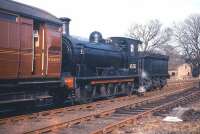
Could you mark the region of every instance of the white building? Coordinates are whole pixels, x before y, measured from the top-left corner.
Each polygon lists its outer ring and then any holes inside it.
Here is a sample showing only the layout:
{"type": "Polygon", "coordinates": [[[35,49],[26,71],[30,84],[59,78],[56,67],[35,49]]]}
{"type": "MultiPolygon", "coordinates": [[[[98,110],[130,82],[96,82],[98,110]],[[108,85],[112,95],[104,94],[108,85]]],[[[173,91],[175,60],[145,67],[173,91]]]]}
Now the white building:
{"type": "Polygon", "coordinates": [[[175,69],[174,70],[170,70],[169,73],[171,79],[188,79],[192,77],[192,70],[190,65],[186,63],[185,63],[181,65],[180,65],[175,69]]]}

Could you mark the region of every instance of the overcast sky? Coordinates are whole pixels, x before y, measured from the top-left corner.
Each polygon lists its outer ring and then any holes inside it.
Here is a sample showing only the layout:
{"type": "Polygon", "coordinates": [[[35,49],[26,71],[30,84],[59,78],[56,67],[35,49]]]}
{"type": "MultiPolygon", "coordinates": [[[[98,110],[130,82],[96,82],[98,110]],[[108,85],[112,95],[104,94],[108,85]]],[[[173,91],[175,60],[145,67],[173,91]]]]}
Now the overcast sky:
{"type": "Polygon", "coordinates": [[[129,26],[133,23],[144,23],[151,19],[158,19],[166,26],[170,26],[174,22],[182,21],[189,15],[193,13],[200,13],[200,0],[15,0],[17,1],[44,9],[58,17],[68,17],[72,19],[70,26],[70,33],[73,35],[88,37],[91,32],[95,30],[100,31],[104,37],[113,36],[122,36],[126,34],[129,26]]]}

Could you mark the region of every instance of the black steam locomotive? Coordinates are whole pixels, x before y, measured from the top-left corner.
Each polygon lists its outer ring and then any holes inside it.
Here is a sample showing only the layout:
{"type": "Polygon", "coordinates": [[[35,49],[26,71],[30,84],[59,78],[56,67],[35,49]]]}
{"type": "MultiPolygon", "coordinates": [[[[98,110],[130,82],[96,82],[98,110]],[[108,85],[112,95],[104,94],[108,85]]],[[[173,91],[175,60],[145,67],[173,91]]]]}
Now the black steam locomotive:
{"type": "MultiPolygon", "coordinates": [[[[62,54],[63,58],[62,65],[62,73],[68,93],[68,97],[78,99],[78,100],[109,96],[116,96],[122,94],[126,94],[130,95],[134,92],[139,93],[145,92],[147,90],[158,88],[162,88],[166,84],[166,80],[168,77],[168,57],[163,55],[153,54],[149,54],[138,52],[138,45],[142,43],[141,41],[129,38],[121,37],[111,37],[108,39],[103,39],[100,32],[95,31],[90,34],[89,41],[82,41],[78,39],[72,37],[67,34],[63,34],[63,43],[62,54]]],[[[64,22],[64,24],[70,24],[68,22],[64,22]]],[[[63,27],[68,28],[68,25],[66,25],[63,27]]]]}

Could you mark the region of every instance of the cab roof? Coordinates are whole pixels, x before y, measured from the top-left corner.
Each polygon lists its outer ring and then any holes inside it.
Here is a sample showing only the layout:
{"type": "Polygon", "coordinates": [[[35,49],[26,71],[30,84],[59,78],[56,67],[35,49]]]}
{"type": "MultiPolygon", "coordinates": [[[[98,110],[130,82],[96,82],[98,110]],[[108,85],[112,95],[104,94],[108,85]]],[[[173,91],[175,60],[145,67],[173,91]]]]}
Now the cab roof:
{"type": "Polygon", "coordinates": [[[133,43],[135,45],[141,44],[143,43],[139,40],[134,39],[125,37],[110,37],[109,40],[110,38],[113,42],[124,43],[122,42],[127,42],[128,44],[132,44],[133,43]]]}

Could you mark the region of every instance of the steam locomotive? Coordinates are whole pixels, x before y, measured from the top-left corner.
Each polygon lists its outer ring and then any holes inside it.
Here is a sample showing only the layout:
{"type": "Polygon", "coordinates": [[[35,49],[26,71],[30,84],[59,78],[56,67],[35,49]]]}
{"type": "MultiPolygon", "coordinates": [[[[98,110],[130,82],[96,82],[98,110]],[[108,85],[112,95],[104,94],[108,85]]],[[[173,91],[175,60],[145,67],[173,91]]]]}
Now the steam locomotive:
{"type": "Polygon", "coordinates": [[[92,99],[100,97],[111,97],[124,94],[129,95],[133,93],[139,93],[157,88],[162,88],[166,83],[168,76],[168,57],[163,55],[149,54],[138,52],[138,45],[142,43],[141,41],[129,38],[121,37],[111,37],[107,39],[103,39],[101,33],[96,31],[91,34],[88,42],[69,35],[69,28],[70,18],[57,18],[49,13],[40,9],[22,4],[17,2],[6,0],[1,0],[0,3],[0,62],[0,104],[1,108],[19,105],[17,106],[31,105],[43,105],[51,103],[61,104],[68,100],[83,101],[89,101],[92,99]]]}
{"type": "Polygon", "coordinates": [[[66,79],[66,88],[69,89],[71,88],[74,93],[76,97],[74,98],[85,99],[89,99],[97,97],[106,96],[115,96],[121,94],[131,95],[133,92],[140,93],[157,88],[161,88],[166,84],[168,76],[168,57],[163,55],[155,54],[150,54],[138,52],[138,45],[142,43],[141,41],[129,38],[121,37],[111,37],[107,40],[103,39],[100,32],[95,31],[91,33],[90,37],[88,42],[83,42],[79,40],[71,38],[66,35],[63,35],[63,51],[62,74],[66,79]]]}

